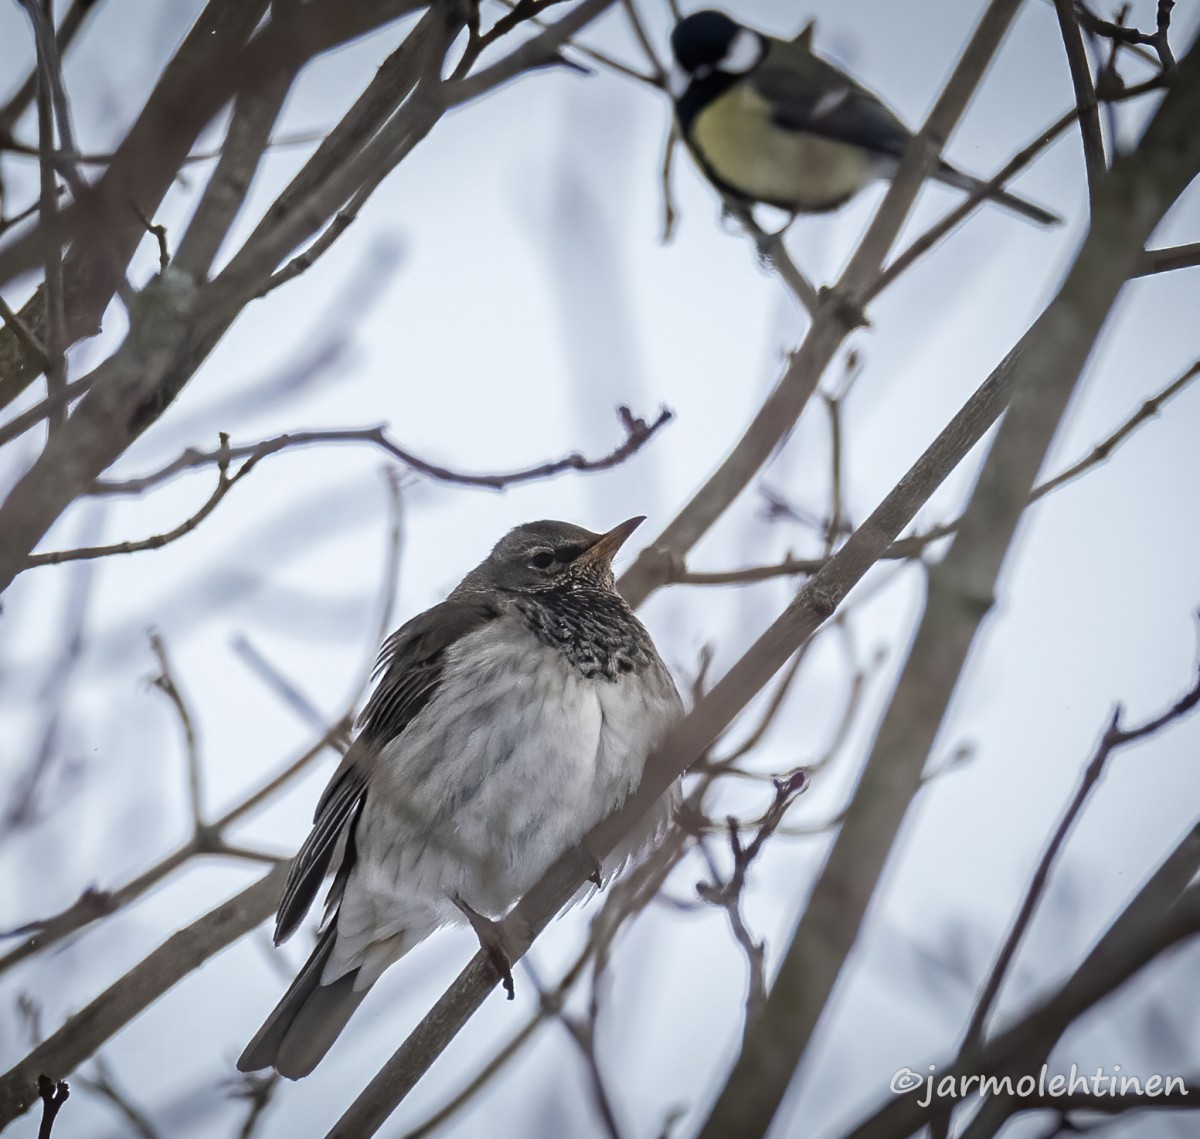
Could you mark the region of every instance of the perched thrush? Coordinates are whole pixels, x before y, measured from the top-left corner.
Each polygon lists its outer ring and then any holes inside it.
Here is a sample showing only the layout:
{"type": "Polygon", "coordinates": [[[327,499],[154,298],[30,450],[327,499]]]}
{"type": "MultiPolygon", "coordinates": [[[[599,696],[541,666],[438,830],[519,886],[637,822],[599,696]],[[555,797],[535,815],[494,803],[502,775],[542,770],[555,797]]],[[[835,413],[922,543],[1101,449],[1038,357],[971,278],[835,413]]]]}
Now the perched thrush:
{"type": "MultiPolygon", "coordinates": [[[[382,972],[439,926],[470,920],[487,945],[492,919],[500,919],[556,859],[624,801],[640,783],[646,759],[682,713],[678,692],[643,625],[615,590],[611,559],[642,519],[634,518],[601,535],[564,522],[540,521],[517,527],[439,604],[409,621],[384,643],[378,666],[379,682],[360,717],[356,736],[318,803],[313,829],[294,860],[277,915],[274,941],[280,943],[298,928],[331,866],[334,872],[318,943],[306,964],[237,1062],[243,1072],[272,1067],[293,1080],[312,1072],[382,972]]],[[[660,830],[670,806],[664,800],[625,854],[660,830]]],[[[489,942],[504,968],[501,940],[489,942]]]]}

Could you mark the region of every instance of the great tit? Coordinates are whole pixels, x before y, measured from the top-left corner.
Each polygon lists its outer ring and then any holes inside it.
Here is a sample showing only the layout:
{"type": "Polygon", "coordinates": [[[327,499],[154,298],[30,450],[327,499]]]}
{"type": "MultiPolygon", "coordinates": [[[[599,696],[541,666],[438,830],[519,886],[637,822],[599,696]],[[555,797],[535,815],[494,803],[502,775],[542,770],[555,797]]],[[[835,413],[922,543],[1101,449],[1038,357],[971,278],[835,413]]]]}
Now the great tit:
{"type": "MultiPolygon", "coordinates": [[[[711,9],[683,17],[672,31],[671,46],[679,70],[671,78],[679,131],[703,171],[718,188],[745,203],[765,203],[793,213],[833,211],[872,182],[893,177],[912,134],[876,96],[811,50],[812,24],[791,42],[765,36],[711,9]]],[[[988,189],[987,197],[1041,224],[1056,224],[1061,218],[1009,192],[988,189]]],[[[986,184],[942,161],[932,171],[935,179],[972,193],[986,184]]]]}

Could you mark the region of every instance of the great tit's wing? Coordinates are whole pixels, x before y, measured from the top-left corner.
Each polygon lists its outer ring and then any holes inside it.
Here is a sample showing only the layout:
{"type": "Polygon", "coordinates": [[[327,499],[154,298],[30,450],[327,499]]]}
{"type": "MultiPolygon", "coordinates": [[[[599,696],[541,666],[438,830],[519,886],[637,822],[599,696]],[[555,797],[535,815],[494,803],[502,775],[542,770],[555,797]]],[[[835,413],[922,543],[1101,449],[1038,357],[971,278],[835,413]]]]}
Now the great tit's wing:
{"type": "Polygon", "coordinates": [[[785,129],[818,135],[892,157],[901,157],[912,135],[901,121],[874,95],[844,73],[813,54],[804,44],[773,41],[761,64],[753,72],[750,79],[756,91],[769,105],[773,122],[785,129]]]}
{"type": "Polygon", "coordinates": [[[293,933],[312,904],[339,843],[344,849],[331,897],[334,904],[354,859],[353,829],[365,799],[370,774],[384,746],[400,734],[433,697],[441,678],[448,648],[498,615],[495,607],[474,599],[448,600],[413,618],[385,641],[374,673],[380,680],[357,721],[358,734],[335,771],[318,804],[312,829],[293,862],[277,913],[274,939],[277,945],[293,933]]]}

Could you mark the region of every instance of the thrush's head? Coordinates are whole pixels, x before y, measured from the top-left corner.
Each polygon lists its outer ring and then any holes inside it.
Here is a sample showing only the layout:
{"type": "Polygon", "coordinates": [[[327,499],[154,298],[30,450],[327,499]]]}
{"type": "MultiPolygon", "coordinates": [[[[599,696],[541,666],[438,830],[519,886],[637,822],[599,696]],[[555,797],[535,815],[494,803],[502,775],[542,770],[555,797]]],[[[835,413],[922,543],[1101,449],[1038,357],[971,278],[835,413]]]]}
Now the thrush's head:
{"type": "Polygon", "coordinates": [[[463,584],[471,588],[491,588],[509,592],[536,594],[571,584],[610,590],[614,588],[612,560],[618,549],[644,519],[637,516],[602,534],[561,521],[543,520],[516,527],[503,537],[486,560],[463,584]]]}
{"type": "Polygon", "coordinates": [[[679,67],[690,78],[701,79],[718,72],[733,76],[746,74],[759,63],[765,51],[765,43],[759,34],[742,26],[723,13],[713,10],[705,10],[686,17],[678,22],[671,35],[672,52],[679,67]]]}

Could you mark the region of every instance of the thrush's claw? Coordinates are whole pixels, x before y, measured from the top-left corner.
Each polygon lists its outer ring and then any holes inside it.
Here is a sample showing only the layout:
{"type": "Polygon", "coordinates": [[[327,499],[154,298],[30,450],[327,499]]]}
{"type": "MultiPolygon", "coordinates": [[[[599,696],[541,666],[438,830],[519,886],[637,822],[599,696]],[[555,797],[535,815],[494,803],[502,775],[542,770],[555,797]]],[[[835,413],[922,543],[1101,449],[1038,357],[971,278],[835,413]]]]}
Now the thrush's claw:
{"type": "Polygon", "coordinates": [[[515,999],[515,986],[512,974],[512,960],[507,929],[504,920],[496,921],[479,913],[458,894],[454,893],[450,896],[456,907],[463,913],[477,935],[481,946],[499,975],[509,1000],[515,999]]]}

